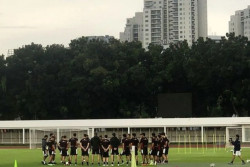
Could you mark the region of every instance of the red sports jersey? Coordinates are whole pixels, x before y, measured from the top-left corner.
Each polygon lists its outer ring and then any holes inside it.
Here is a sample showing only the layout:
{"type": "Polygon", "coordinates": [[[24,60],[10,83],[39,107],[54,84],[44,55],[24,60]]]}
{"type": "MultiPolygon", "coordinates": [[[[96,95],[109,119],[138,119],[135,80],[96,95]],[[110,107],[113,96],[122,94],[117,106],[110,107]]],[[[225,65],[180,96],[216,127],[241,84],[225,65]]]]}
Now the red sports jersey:
{"type": "Polygon", "coordinates": [[[124,140],[124,148],[126,148],[130,147],[131,140],[127,138],[124,140]]]}
{"type": "Polygon", "coordinates": [[[107,139],[103,139],[102,141],[102,145],[106,150],[110,144],[110,141],[107,139]]]}
{"type": "Polygon", "coordinates": [[[148,139],[146,137],[142,137],[140,141],[141,145],[141,148],[148,147],[148,139]]]}
{"type": "Polygon", "coordinates": [[[73,137],[70,139],[69,140],[69,141],[71,145],[71,147],[77,147],[77,143],[78,139],[73,137]]]}
{"type": "Polygon", "coordinates": [[[86,148],[90,142],[88,138],[83,138],[80,142],[82,146],[82,147],[86,148]]]}
{"type": "Polygon", "coordinates": [[[66,149],[68,144],[68,141],[64,139],[62,140],[60,140],[59,144],[61,149],[66,149]]]}
{"type": "Polygon", "coordinates": [[[139,140],[136,138],[132,138],[131,140],[132,146],[135,146],[135,148],[138,148],[139,140]]]}

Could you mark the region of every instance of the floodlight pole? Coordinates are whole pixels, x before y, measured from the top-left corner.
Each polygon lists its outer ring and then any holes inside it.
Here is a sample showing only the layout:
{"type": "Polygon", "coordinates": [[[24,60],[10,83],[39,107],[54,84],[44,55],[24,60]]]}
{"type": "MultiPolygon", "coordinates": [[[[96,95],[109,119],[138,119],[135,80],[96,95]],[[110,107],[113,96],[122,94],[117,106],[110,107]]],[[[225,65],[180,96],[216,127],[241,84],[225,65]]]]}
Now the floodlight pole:
{"type": "Polygon", "coordinates": [[[25,129],[23,127],[23,144],[25,144],[25,129]]]}
{"type": "Polygon", "coordinates": [[[32,149],[31,144],[31,129],[29,129],[29,139],[30,149],[32,149]]]}
{"type": "Polygon", "coordinates": [[[245,130],[245,126],[243,124],[242,129],[242,142],[246,142],[246,137],[245,130]]]}
{"type": "Polygon", "coordinates": [[[94,137],[94,134],[95,128],[92,127],[92,137],[94,137]]]}
{"type": "Polygon", "coordinates": [[[59,128],[57,128],[57,140],[59,143],[60,139],[59,128]]]}
{"type": "Polygon", "coordinates": [[[167,134],[166,126],[164,126],[164,133],[167,134]]]}
{"type": "Polygon", "coordinates": [[[226,141],[224,142],[228,143],[229,139],[229,127],[226,127],[226,141]]]}
{"type": "Polygon", "coordinates": [[[201,142],[204,143],[204,128],[205,127],[201,126],[201,142]]]}

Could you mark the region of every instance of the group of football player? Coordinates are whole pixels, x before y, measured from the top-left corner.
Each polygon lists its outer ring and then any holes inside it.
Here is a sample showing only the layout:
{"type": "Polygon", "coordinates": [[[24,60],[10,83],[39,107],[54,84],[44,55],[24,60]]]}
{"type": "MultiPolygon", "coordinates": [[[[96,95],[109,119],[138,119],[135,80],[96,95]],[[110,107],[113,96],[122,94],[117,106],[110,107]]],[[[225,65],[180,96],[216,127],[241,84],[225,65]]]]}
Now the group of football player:
{"type": "Polygon", "coordinates": [[[168,163],[169,141],[165,133],[158,134],[152,133],[151,140],[153,144],[149,145],[149,141],[144,132],[140,134],[140,139],[137,138],[136,133],[131,134],[123,134],[122,140],[118,139],[115,133],[113,133],[111,138],[109,139],[107,135],[103,136],[99,136],[95,133],[94,137],[90,139],[87,134],[84,134],[82,139],[79,142],[76,133],[69,139],[67,139],[67,136],[62,136],[60,141],[57,143],[55,139],[55,136],[52,132],[49,137],[46,134],[42,140],[42,145],[43,157],[42,164],[47,165],[46,160],[48,157],[48,165],[56,165],[55,161],[56,149],[58,148],[61,156],[60,158],[62,163],[65,165],[71,165],[74,160],[75,167],[77,164],[77,148],[81,148],[81,164],[89,166],[89,153],[91,150],[92,156],[91,166],[95,163],[95,159],[100,167],[102,160],[103,166],[108,166],[109,160],[109,156],[111,156],[111,166],[114,166],[115,156],[117,157],[117,164],[118,166],[125,163],[128,165],[131,160],[131,155],[132,147],[134,150],[136,162],[138,166],[138,151],[140,151],[142,156],[142,164],[146,164],[155,165],[158,163],[168,163]],[[119,150],[121,144],[122,144],[121,149],[121,153],[119,150]],[[68,154],[68,150],[70,150],[70,154],[68,154]],[[122,159],[124,155],[126,158],[122,159]]]}

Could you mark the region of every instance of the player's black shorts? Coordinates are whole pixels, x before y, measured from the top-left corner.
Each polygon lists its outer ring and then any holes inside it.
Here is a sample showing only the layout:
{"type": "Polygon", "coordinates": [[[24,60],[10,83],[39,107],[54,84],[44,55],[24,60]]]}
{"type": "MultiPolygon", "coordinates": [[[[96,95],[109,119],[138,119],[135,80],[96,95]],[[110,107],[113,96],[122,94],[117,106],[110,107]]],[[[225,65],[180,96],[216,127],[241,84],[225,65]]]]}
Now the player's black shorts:
{"type": "Polygon", "coordinates": [[[114,155],[119,155],[119,151],[118,148],[114,148],[111,150],[111,154],[114,155]]]}
{"type": "Polygon", "coordinates": [[[125,155],[125,151],[123,149],[122,152],[120,154],[121,156],[125,155]]]}
{"type": "Polygon", "coordinates": [[[100,149],[100,155],[103,156],[104,150],[102,149],[100,149]]]}
{"type": "Polygon", "coordinates": [[[43,152],[42,150],[43,154],[43,156],[46,157],[48,156],[48,152],[45,148],[45,151],[43,148],[43,152]]]}
{"type": "Polygon", "coordinates": [[[68,156],[68,151],[66,149],[62,149],[61,151],[61,155],[64,156],[68,156]]]}
{"type": "Polygon", "coordinates": [[[138,155],[138,148],[135,148],[135,155],[138,155]]]}
{"type": "Polygon", "coordinates": [[[168,147],[163,149],[163,154],[168,155],[169,149],[168,147]]]}
{"type": "Polygon", "coordinates": [[[82,148],[82,156],[89,156],[88,150],[84,151],[82,148]]]}
{"type": "Polygon", "coordinates": [[[52,156],[50,155],[55,155],[55,151],[49,150],[49,155],[52,156]]]}
{"type": "Polygon", "coordinates": [[[123,155],[130,156],[131,154],[129,146],[127,149],[126,147],[123,153],[123,155]]]}
{"type": "Polygon", "coordinates": [[[77,155],[77,148],[75,147],[71,147],[70,154],[71,155],[77,155]]]}
{"type": "Polygon", "coordinates": [[[154,149],[156,148],[152,149],[150,152],[150,155],[154,156],[158,155],[157,154],[158,149],[154,149]]]}
{"type": "Polygon", "coordinates": [[[162,157],[163,151],[163,149],[161,149],[157,151],[157,155],[158,157],[162,157]]]}
{"type": "Polygon", "coordinates": [[[92,154],[100,154],[100,149],[92,149],[92,154]]]}
{"type": "Polygon", "coordinates": [[[104,158],[107,157],[109,157],[109,151],[105,151],[107,152],[103,152],[103,154],[102,154],[104,158]]]}
{"type": "Polygon", "coordinates": [[[148,148],[147,147],[143,147],[143,149],[141,149],[141,154],[144,155],[148,155],[148,148]]]}

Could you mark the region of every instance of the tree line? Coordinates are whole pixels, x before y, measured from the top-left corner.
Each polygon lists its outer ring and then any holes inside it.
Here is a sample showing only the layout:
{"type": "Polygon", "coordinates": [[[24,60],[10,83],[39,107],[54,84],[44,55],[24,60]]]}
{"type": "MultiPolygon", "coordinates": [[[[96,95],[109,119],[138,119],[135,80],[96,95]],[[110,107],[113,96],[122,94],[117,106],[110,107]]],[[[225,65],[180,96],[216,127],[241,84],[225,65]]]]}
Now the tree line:
{"type": "Polygon", "coordinates": [[[13,55],[8,57],[0,56],[0,120],[25,119],[77,119],[100,118],[140,118],[157,117],[157,94],[191,92],[193,96],[193,117],[231,116],[235,114],[241,116],[248,116],[250,108],[250,44],[246,37],[236,37],[232,34],[227,34],[219,43],[210,39],[204,40],[200,37],[190,48],[186,41],[171,44],[167,50],[158,45],[150,45],[147,51],[143,49],[140,42],[128,42],[122,43],[114,38],[108,42],[97,40],[90,40],[84,37],[72,40],[67,48],[62,45],[53,44],[45,47],[34,43],[15,50],[13,55]]]}

